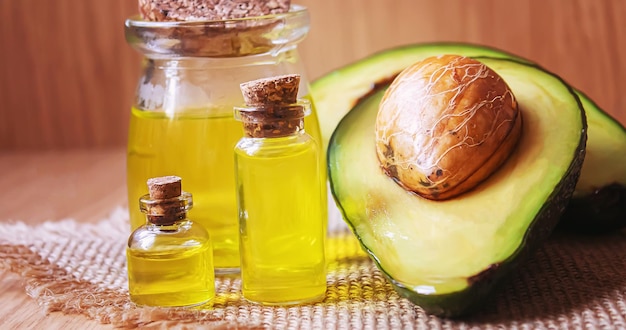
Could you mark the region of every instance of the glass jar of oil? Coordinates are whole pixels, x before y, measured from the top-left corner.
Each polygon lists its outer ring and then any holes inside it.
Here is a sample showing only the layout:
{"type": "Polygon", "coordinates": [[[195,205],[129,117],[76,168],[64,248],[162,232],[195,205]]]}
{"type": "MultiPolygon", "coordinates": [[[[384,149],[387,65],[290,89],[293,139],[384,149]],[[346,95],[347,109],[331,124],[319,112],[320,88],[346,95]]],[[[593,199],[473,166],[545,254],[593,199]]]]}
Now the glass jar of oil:
{"type": "MultiPolygon", "coordinates": [[[[293,73],[302,75],[299,97],[310,99],[304,67],[297,50],[297,44],[305,38],[309,30],[309,16],[306,7],[293,5],[288,13],[258,17],[217,21],[177,22],[148,22],[136,17],[126,20],[126,37],[129,44],[144,55],[142,73],[138,81],[135,100],[131,111],[127,155],[127,178],[129,205],[135,205],[138,198],[146,193],[145,183],[148,178],[176,173],[184,180],[188,189],[194,192],[194,207],[190,216],[209,230],[213,243],[215,268],[217,273],[239,272],[239,239],[234,170],[233,150],[242,133],[241,125],[236,122],[232,114],[233,107],[242,103],[239,83],[263,77],[293,73]]],[[[321,139],[315,108],[306,119],[307,131],[319,143],[321,139]]],[[[143,224],[143,214],[131,207],[130,216],[131,230],[143,224]]]]}

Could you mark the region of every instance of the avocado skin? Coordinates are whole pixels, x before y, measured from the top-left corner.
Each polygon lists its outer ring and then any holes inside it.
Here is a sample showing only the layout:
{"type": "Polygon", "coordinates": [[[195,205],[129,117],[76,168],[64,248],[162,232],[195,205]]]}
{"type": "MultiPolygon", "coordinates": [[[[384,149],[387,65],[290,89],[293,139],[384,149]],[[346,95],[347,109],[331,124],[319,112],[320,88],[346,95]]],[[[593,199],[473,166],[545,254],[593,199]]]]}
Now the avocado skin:
{"type": "MultiPolygon", "coordinates": [[[[489,268],[468,278],[468,286],[464,290],[446,294],[421,294],[416,292],[397,281],[381,267],[377,256],[362,242],[351,221],[346,221],[364,249],[370,256],[398,294],[422,308],[426,313],[447,318],[461,318],[475,313],[484,306],[485,302],[493,292],[503,285],[511,272],[526,260],[553,232],[570,201],[579,178],[586,153],[587,123],[581,102],[576,92],[559,77],[544,70],[540,67],[526,62],[509,59],[500,59],[536,68],[553,76],[563,83],[578,102],[582,124],[580,139],[571,163],[566,172],[530,224],[518,249],[506,259],[501,262],[492,264],[489,268]]],[[[377,90],[373,90],[365,96],[359,99],[352,111],[359,108],[358,104],[373,96],[382,89],[386,89],[393,78],[385,82],[381,81],[376,84],[377,90]]],[[[334,143],[336,130],[330,138],[328,155],[332,155],[330,148],[334,143]]],[[[339,201],[335,200],[344,219],[348,219],[339,201]]],[[[328,163],[328,172],[332,171],[330,157],[328,163]]],[[[334,197],[334,184],[331,179],[331,190],[334,197]]],[[[483,58],[490,59],[486,57],[475,57],[479,60],[483,58]]]]}
{"type": "Polygon", "coordinates": [[[616,183],[614,183],[598,189],[589,195],[579,198],[572,198],[569,203],[563,215],[558,227],[565,230],[581,233],[596,234],[602,234],[626,227],[626,186],[616,183]]]}

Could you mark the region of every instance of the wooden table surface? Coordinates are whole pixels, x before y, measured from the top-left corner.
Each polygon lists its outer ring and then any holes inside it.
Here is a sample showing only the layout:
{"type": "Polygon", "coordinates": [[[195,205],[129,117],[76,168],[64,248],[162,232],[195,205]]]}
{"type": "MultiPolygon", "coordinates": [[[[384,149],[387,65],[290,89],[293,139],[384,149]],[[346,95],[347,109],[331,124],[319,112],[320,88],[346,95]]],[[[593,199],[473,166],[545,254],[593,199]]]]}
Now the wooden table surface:
{"type": "MultiPolygon", "coordinates": [[[[133,92],[139,60],[123,39],[123,19],[137,9],[129,0],[109,0],[106,9],[96,9],[102,2],[78,0],[50,1],[25,0],[0,2],[0,132],[0,221],[19,220],[32,224],[71,217],[84,222],[93,222],[106,216],[116,207],[126,203],[124,141],[127,128],[130,96],[133,92]]],[[[312,31],[300,49],[311,79],[335,68],[382,49],[414,42],[437,41],[459,41],[481,43],[510,51],[540,63],[588,94],[622,123],[626,124],[626,27],[626,1],[554,0],[502,1],[498,0],[386,1],[362,0],[304,0],[299,2],[309,7],[312,19],[312,31]]],[[[0,272],[0,329],[97,328],[106,327],[83,317],[58,314],[44,315],[34,301],[26,295],[18,277],[13,274],[0,272]]]]}
{"type": "MultiPolygon", "coordinates": [[[[125,162],[125,150],[121,148],[107,150],[95,150],[56,152],[20,152],[0,153],[0,186],[8,189],[0,189],[0,215],[4,221],[17,220],[30,224],[37,224],[49,220],[53,221],[68,218],[72,218],[82,222],[94,222],[104,218],[117,206],[126,205],[125,162]]],[[[68,316],[56,313],[46,316],[34,300],[26,295],[21,280],[17,275],[0,271],[0,329],[80,329],[99,328],[104,326],[83,316],[68,316]]]]}

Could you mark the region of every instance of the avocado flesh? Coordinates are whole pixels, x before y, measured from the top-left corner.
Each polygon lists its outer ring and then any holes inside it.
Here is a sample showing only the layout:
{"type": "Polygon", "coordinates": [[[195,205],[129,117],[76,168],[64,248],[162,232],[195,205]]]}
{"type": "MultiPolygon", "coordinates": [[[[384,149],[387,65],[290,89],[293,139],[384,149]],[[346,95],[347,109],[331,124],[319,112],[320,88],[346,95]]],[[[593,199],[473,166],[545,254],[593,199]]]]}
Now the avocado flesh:
{"type": "MultiPolygon", "coordinates": [[[[574,196],[562,220],[562,227],[589,233],[605,232],[626,226],[626,129],[583,94],[577,92],[585,110],[588,114],[589,140],[587,147],[587,155],[574,196]]],[[[311,92],[315,100],[322,133],[322,138],[325,148],[338,123],[352,108],[358,100],[382,86],[389,84],[398,73],[410,65],[425,58],[442,54],[455,54],[472,57],[486,56],[496,58],[503,58],[534,65],[532,62],[512,54],[496,49],[478,45],[461,43],[424,43],[408,45],[383,51],[338,69],[314,81],[311,86],[311,92]]]]}
{"type": "Polygon", "coordinates": [[[578,181],[573,198],[579,198],[591,194],[598,189],[615,183],[626,187],[626,129],[621,124],[604,112],[592,101],[582,93],[577,93],[585,110],[588,126],[587,156],[582,168],[583,174],[578,181]]]}
{"type": "Polygon", "coordinates": [[[565,228],[586,233],[601,233],[625,227],[626,223],[626,128],[602,110],[584,94],[577,92],[586,113],[588,128],[587,151],[580,177],[573,196],[562,218],[560,225],[565,228]]]}
{"type": "Polygon", "coordinates": [[[431,201],[406,191],[382,172],[375,151],[374,130],[377,111],[383,90],[364,99],[344,117],[333,134],[328,151],[329,177],[334,198],[353,232],[398,292],[431,313],[446,316],[457,316],[465,314],[480,306],[481,302],[529,250],[548,236],[572,193],[583,161],[586,135],[584,115],[573,92],[557,78],[537,68],[510,61],[482,58],[481,61],[501,75],[516,95],[524,121],[522,136],[516,149],[502,167],[473,190],[448,201],[431,201]]]}

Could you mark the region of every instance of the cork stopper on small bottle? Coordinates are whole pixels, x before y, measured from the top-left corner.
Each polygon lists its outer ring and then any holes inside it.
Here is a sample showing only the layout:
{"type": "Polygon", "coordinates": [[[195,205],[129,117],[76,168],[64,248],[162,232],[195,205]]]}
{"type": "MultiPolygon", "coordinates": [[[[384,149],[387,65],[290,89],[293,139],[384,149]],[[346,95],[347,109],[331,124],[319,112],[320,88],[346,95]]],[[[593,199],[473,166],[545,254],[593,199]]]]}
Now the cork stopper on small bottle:
{"type": "Polygon", "coordinates": [[[285,75],[259,79],[240,84],[240,88],[242,92],[246,105],[250,106],[277,105],[286,105],[296,103],[300,80],[300,75],[296,74],[292,74],[288,75],[285,75]]]}
{"type": "Polygon", "coordinates": [[[159,177],[148,179],[147,183],[149,190],[150,197],[153,199],[168,199],[176,197],[181,196],[182,190],[182,179],[177,176],[165,176],[163,177],[159,177]]]}
{"type": "Polygon", "coordinates": [[[179,220],[186,218],[186,212],[192,205],[190,194],[182,191],[182,181],[180,177],[176,176],[164,176],[152,178],[147,180],[149,194],[140,199],[140,207],[142,212],[146,213],[148,221],[154,224],[161,225],[170,225],[179,220]]]}
{"type": "Polygon", "coordinates": [[[300,75],[296,74],[291,74],[255,80],[240,84],[240,88],[242,92],[247,108],[238,108],[239,114],[244,126],[244,132],[246,136],[259,138],[288,136],[303,129],[303,119],[306,114],[307,110],[305,106],[298,103],[297,95],[300,81],[300,75]]]}

